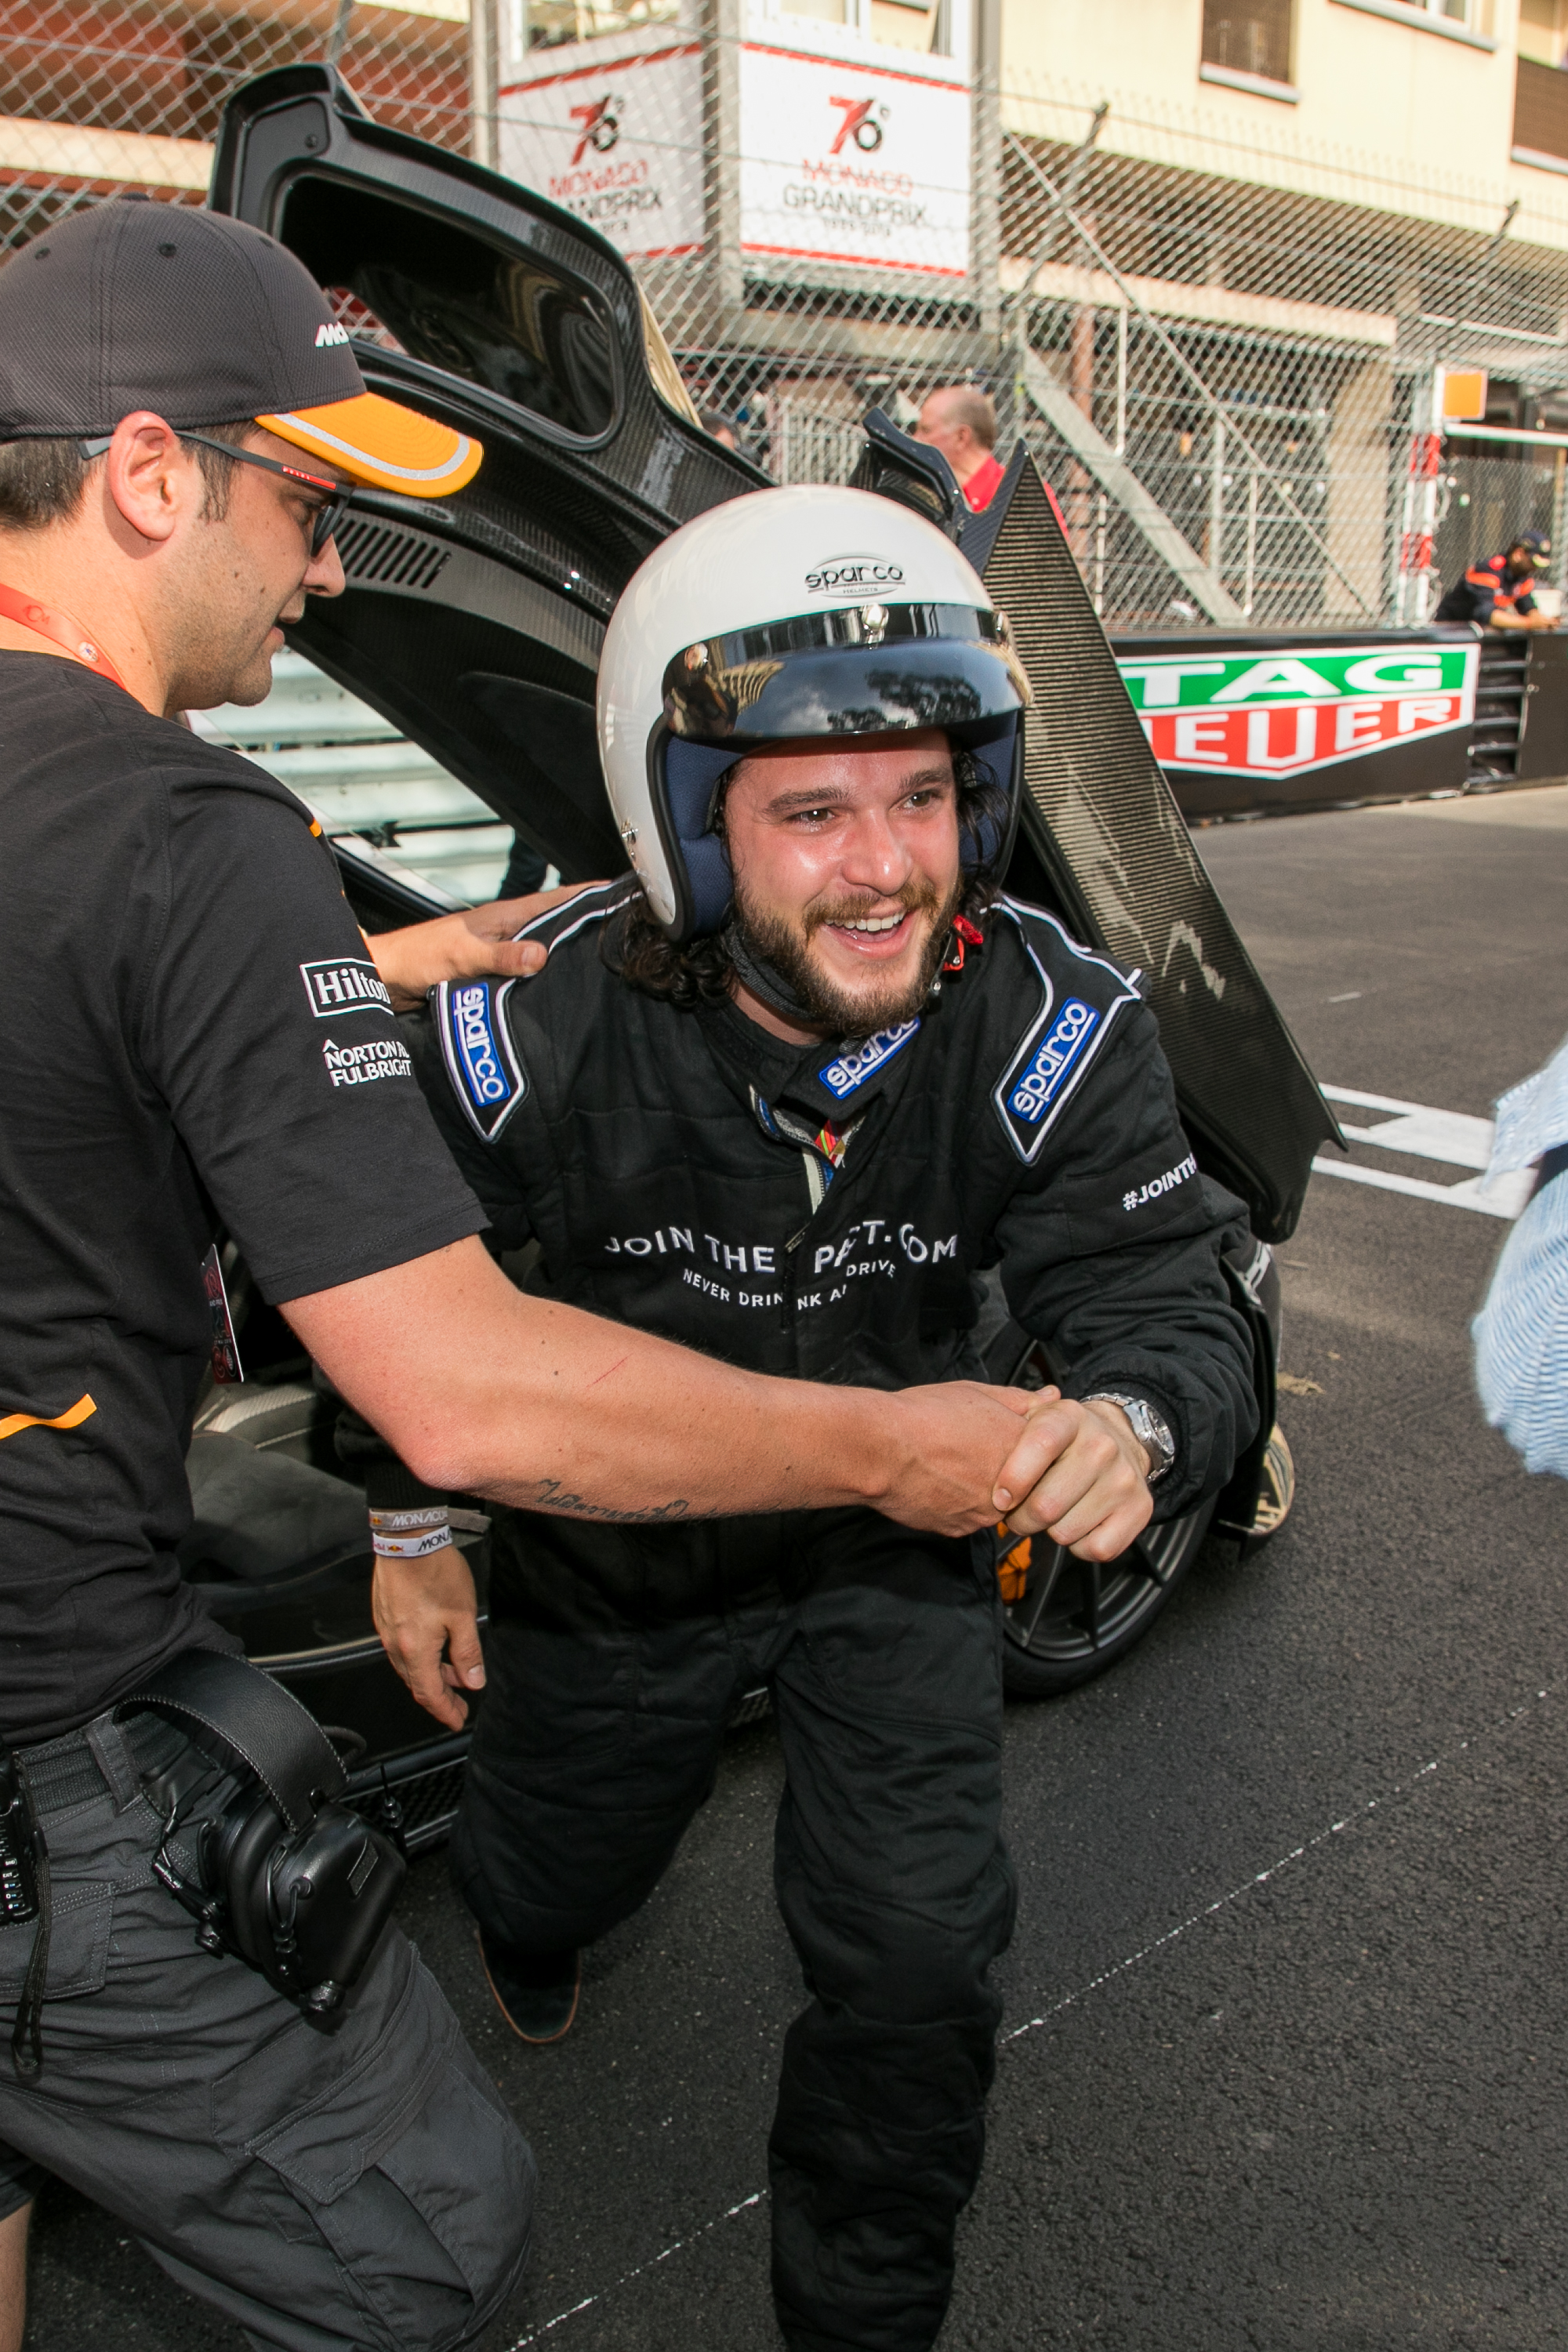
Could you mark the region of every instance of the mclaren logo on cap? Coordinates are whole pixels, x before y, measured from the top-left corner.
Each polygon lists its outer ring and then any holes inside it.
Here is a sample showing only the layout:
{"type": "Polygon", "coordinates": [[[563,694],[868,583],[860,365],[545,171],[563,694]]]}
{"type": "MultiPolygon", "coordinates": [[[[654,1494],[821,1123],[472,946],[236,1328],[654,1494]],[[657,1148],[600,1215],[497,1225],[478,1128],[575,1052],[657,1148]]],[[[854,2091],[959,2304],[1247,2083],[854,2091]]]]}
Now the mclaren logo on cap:
{"type": "Polygon", "coordinates": [[[315,347],[347,345],[350,341],[348,331],[342,323],[323,323],[318,326],[315,340],[315,347]]]}

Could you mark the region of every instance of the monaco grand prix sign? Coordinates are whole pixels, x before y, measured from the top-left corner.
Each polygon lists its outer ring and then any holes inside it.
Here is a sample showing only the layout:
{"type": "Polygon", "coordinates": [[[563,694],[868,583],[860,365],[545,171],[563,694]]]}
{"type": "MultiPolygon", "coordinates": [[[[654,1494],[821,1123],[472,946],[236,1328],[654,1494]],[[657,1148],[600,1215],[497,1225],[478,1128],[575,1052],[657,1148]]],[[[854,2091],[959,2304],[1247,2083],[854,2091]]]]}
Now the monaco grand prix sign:
{"type": "Polygon", "coordinates": [[[498,92],[500,165],[508,174],[542,193],[607,237],[626,257],[646,258],[700,253],[704,239],[701,47],[698,42],[643,44],[623,51],[604,38],[530,51],[527,72],[498,92]]]}
{"type": "Polygon", "coordinates": [[[1154,755],[1163,768],[1218,770],[1239,775],[1275,777],[1330,767],[1415,738],[1468,727],[1474,713],[1479,644],[1416,644],[1402,646],[1241,653],[1204,651],[1121,659],[1119,667],[1154,755]]]}
{"type": "Polygon", "coordinates": [[[921,70],[804,54],[790,48],[747,42],[740,55],[740,229],[742,252],[799,262],[846,262],[926,277],[961,278],[970,267],[970,91],[945,60],[920,61],[921,70]]]}

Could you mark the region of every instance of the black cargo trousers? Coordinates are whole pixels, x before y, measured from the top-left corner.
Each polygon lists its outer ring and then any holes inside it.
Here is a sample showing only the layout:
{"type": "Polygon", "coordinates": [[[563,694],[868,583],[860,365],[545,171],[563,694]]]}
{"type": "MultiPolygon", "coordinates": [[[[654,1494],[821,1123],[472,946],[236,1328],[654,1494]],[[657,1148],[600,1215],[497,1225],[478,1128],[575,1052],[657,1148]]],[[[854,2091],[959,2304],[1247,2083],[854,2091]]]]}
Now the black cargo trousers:
{"type": "Polygon", "coordinates": [[[489,1937],[540,1952],[594,1942],[646,1901],[713,1782],[726,1722],[738,1694],[765,1680],[771,1687],[787,1778],[775,1828],[775,1890],[811,1998],[786,2034],[771,2151],[774,2302],[792,2352],[927,2352],[951,2295],[955,2221],[978,2179],[1000,2002],[987,1972],[1011,1935],[1016,1887],[1000,1833],[1000,1608],[989,1543],[929,1538],[851,1509],[645,1528],[508,1514],[496,1526],[485,1692],[451,1856],[457,1886],[489,1937]]]}
{"type": "MultiPolygon", "coordinates": [[[[28,1752],[51,1863],[53,1921],[42,2021],[43,2071],[26,2082],[14,2072],[8,2041],[36,1929],[29,1923],[0,1927],[0,2215],[26,2202],[49,2171],[113,2213],[174,2279],[239,2326],[251,2345],[290,2352],[451,2352],[475,2342],[520,2281],[528,2251],[535,2179],[530,2149],[408,1938],[390,1925],[336,2020],[317,2026],[239,1960],[199,1949],[194,1922],[151,1871],[162,1826],[142,1787],[144,1773],[167,1770],[188,1745],[182,1732],[144,1712],[120,1727],[107,1715],[73,1738],[28,1752]]],[[[236,1784],[222,1782],[210,1801],[216,1811],[236,1784]]]]}

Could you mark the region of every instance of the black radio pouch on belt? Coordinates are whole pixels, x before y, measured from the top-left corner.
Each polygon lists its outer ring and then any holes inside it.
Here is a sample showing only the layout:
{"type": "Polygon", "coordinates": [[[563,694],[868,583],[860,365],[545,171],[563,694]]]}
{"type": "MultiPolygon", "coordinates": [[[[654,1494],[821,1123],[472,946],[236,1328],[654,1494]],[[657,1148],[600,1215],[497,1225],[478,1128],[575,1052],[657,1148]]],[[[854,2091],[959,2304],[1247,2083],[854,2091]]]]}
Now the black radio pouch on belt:
{"type": "Polygon", "coordinates": [[[199,1790],[172,1801],[153,1868],[158,1877],[198,1922],[198,1941],[212,1952],[227,1951],[255,1969],[310,2016],[326,2017],[358,1979],[391,1911],[405,1873],[405,1862],[389,1842],[338,1801],[347,1785],[343,1766],[324,1733],[300,1704],[259,1670],[233,1655],[194,1649],[176,1657],[120,1703],[121,1710],[142,1706],[173,1716],[209,1755],[216,1741],[226,1765],[241,1765],[250,1777],[220,1814],[202,1820],[195,1843],[198,1882],[184,1877],[168,1849],[199,1790]]]}

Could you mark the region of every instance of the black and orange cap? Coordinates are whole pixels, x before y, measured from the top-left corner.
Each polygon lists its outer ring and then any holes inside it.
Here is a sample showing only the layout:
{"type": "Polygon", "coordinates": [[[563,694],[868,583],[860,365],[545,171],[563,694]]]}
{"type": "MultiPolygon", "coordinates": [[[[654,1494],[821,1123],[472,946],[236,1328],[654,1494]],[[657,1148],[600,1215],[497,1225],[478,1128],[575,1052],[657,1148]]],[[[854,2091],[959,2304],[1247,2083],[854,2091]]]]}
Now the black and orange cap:
{"type": "Polygon", "coordinates": [[[154,411],[177,429],[253,421],[312,455],[324,471],[422,499],[450,495],[474,478],[484,450],[473,437],[366,389],[350,338],[306,268],[279,242],[246,224],[197,208],[123,198],[80,210],[21,248],[0,271],[0,441],[46,437],[100,438],[137,409],[154,411]]]}

